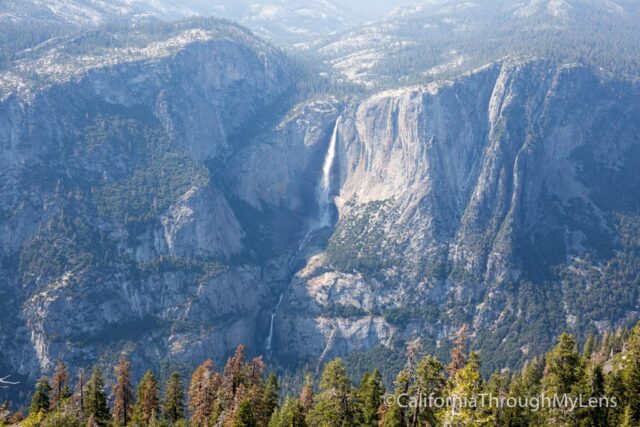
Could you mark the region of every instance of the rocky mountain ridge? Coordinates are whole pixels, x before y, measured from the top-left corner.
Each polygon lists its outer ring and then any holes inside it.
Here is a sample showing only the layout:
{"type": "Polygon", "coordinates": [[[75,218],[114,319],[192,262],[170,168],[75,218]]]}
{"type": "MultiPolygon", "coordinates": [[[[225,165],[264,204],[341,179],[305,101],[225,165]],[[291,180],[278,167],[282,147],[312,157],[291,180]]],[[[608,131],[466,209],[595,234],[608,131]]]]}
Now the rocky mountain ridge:
{"type": "Polygon", "coordinates": [[[492,0],[461,1],[457,0],[418,2],[414,5],[400,8],[383,19],[365,24],[338,34],[316,39],[299,46],[314,57],[321,58],[337,79],[377,91],[390,87],[400,87],[454,77],[468,71],[500,60],[505,57],[524,57],[553,59],[562,62],[578,62],[637,77],[640,34],[635,23],[640,17],[640,10],[636,2],[623,0],[530,0],[518,2],[508,2],[492,0]]]}
{"type": "Polygon", "coordinates": [[[223,191],[222,178],[205,165],[224,162],[233,150],[232,141],[259,115],[285,96],[294,81],[284,55],[233,25],[215,21],[190,30],[179,29],[122,56],[117,48],[90,62],[58,46],[41,54],[48,66],[39,59],[18,64],[15,69],[2,73],[36,83],[4,86],[1,104],[0,196],[3,328],[1,365],[11,372],[31,378],[50,369],[60,356],[78,367],[88,356],[109,359],[135,341],[142,364],[158,366],[168,352],[182,353],[186,362],[211,356],[216,346],[220,361],[230,348],[240,343],[252,344],[257,334],[256,324],[269,289],[258,267],[247,261],[230,261],[246,249],[248,232],[240,222],[223,191]],[[59,58],[72,75],[58,73],[59,58]],[[66,67],[75,61],[90,65],[84,68],[66,67]]]}
{"type": "Polygon", "coordinates": [[[339,191],[335,194],[340,217],[326,250],[311,256],[306,267],[294,278],[291,294],[284,300],[275,340],[289,356],[292,348],[298,349],[292,360],[312,360],[319,354],[328,358],[369,350],[380,344],[390,346],[420,337],[431,352],[446,352],[447,337],[464,323],[473,324],[473,337],[491,368],[500,368],[507,359],[523,360],[564,328],[601,333],[638,318],[636,247],[623,241],[636,234],[638,178],[629,170],[637,159],[638,126],[637,82],[620,80],[577,64],[557,64],[547,61],[506,60],[447,82],[383,92],[366,99],[341,116],[339,129],[339,191]],[[618,294],[617,298],[606,297],[606,314],[590,305],[604,297],[599,292],[618,294]]]}
{"type": "Polygon", "coordinates": [[[532,355],[542,354],[560,331],[571,330],[578,337],[628,324],[638,319],[640,181],[637,174],[640,109],[638,80],[606,71],[589,63],[516,55],[434,82],[341,97],[320,94],[301,100],[296,92],[305,76],[282,52],[234,24],[213,20],[192,20],[179,23],[96,30],[53,39],[0,70],[0,307],[2,318],[0,369],[29,382],[63,358],[74,368],[96,361],[109,366],[125,351],[140,369],[191,366],[210,357],[220,364],[240,342],[283,368],[312,367],[334,356],[374,357],[378,351],[401,355],[405,344],[419,336],[426,351],[446,355],[452,332],[463,324],[471,325],[471,346],[483,350],[486,370],[514,366],[532,355]]]}

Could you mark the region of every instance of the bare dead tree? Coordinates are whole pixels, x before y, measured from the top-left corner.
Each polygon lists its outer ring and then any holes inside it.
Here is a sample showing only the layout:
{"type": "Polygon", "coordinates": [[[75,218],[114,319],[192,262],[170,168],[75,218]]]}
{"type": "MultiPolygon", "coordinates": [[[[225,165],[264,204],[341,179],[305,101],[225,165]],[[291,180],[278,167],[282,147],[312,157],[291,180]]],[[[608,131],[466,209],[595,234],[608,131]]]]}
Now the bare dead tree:
{"type": "Polygon", "coordinates": [[[413,372],[416,365],[419,357],[422,351],[422,345],[419,337],[418,337],[408,343],[406,347],[406,353],[407,361],[406,366],[409,370],[409,372],[413,372]]]}

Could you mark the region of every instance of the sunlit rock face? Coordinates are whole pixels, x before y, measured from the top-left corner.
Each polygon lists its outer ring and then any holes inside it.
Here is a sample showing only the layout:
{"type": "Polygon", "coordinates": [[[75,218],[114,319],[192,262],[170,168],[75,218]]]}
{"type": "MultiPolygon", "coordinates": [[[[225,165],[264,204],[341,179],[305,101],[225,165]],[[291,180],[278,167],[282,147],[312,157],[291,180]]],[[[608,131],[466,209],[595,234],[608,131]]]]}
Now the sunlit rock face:
{"type": "Polygon", "coordinates": [[[63,357],[72,368],[111,363],[123,352],[131,354],[137,373],[152,367],[192,366],[211,356],[219,366],[240,342],[254,355],[265,355],[274,366],[293,368],[355,353],[363,356],[380,347],[400,353],[407,341],[420,337],[424,350],[445,355],[451,334],[464,323],[470,325],[471,345],[483,352],[486,370],[509,366],[544,350],[561,330],[582,334],[625,324],[637,318],[640,187],[636,166],[640,160],[640,89],[636,82],[585,65],[509,57],[437,82],[338,98],[326,95],[300,99],[300,70],[279,51],[235,25],[212,21],[207,24],[183,23],[159,32],[143,26],[123,41],[114,33],[107,43],[95,32],[59,38],[0,72],[0,363],[0,368],[33,380],[63,357]]]}
{"type": "Polygon", "coordinates": [[[640,183],[631,168],[640,155],[638,86],[578,65],[561,65],[543,61],[507,60],[446,82],[377,93],[342,114],[339,129],[339,192],[335,195],[340,217],[326,250],[310,252],[306,267],[295,276],[275,331],[278,345],[294,359],[330,358],[421,337],[430,351],[443,351],[442,342],[463,323],[472,324],[473,338],[493,368],[527,357],[526,349],[546,347],[560,330],[593,330],[637,318],[638,296],[632,275],[611,271],[623,264],[630,268],[638,261],[625,258],[634,246],[624,242],[638,231],[637,212],[640,183]],[[617,291],[620,301],[607,301],[615,316],[591,309],[596,294],[617,291]],[[586,275],[597,272],[596,279],[586,280],[586,275]]]}

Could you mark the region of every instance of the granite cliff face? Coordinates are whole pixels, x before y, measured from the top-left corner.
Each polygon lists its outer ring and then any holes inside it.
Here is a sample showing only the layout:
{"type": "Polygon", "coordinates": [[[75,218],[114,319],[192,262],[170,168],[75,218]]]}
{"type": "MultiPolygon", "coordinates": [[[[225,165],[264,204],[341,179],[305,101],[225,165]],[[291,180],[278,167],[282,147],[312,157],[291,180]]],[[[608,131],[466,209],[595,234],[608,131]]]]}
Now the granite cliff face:
{"type": "Polygon", "coordinates": [[[531,58],[507,58],[448,80],[340,99],[327,96],[300,101],[295,95],[300,71],[277,50],[234,25],[213,20],[140,28],[124,37],[107,29],[63,37],[41,46],[0,73],[0,308],[2,322],[0,368],[32,380],[62,357],[73,367],[112,363],[122,351],[132,355],[136,368],[194,365],[211,356],[220,364],[239,342],[281,366],[292,367],[354,353],[366,357],[380,348],[401,354],[405,342],[420,336],[425,350],[446,354],[452,330],[470,323],[472,344],[483,351],[487,369],[509,366],[544,350],[559,331],[570,329],[579,335],[624,324],[638,318],[640,176],[634,168],[640,159],[640,88],[634,80],[614,76],[590,66],[531,58]]]}
{"type": "Polygon", "coordinates": [[[1,363],[9,372],[34,378],[62,357],[74,366],[85,365],[97,357],[108,364],[121,350],[133,351],[141,366],[162,364],[170,359],[178,363],[194,363],[209,356],[221,361],[239,342],[261,349],[260,315],[270,290],[261,268],[247,256],[254,237],[239,219],[223,187],[225,172],[215,169],[229,160],[246,128],[285,97],[293,81],[285,58],[276,50],[231,23],[211,22],[192,27],[180,24],[161,34],[142,29],[123,46],[101,45],[101,33],[87,33],[63,39],[2,73],[0,116],[0,239],[2,311],[1,363]],[[85,42],[90,44],[91,53],[74,50],[85,42]]]}
{"type": "Polygon", "coordinates": [[[340,217],[326,249],[309,253],[307,265],[295,276],[276,323],[276,346],[294,360],[310,360],[368,351],[380,344],[392,347],[419,336],[428,350],[446,352],[448,335],[464,323],[472,325],[472,337],[492,368],[528,357],[530,351],[545,347],[560,330],[605,330],[638,317],[637,273],[633,273],[636,247],[627,238],[637,234],[639,182],[632,165],[639,160],[640,108],[637,83],[621,81],[580,65],[508,60],[446,82],[379,93],[348,109],[340,118],[336,200],[340,217]],[[607,314],[592,305],[606,297],[607,314]],[[601,292],[618,294],[618,298],[595,296],[601,292]]]}

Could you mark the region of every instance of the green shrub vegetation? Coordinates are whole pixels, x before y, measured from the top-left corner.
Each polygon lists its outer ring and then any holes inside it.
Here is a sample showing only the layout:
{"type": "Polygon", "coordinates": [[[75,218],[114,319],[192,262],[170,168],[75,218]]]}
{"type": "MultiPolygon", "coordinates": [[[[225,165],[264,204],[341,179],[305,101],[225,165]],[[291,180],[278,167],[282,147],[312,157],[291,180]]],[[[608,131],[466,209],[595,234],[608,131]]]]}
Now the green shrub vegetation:
{"type": "Polygon", "coordinates": [[[392,199],[383,201],[376,201],[353,207],[349,214],[339,221],[327,247],[327,254],[332,265],[343,272],[358,271],[364,273],[373,273],[394,264],[393,254],[385,247],[385,230],[381,227],[394,216],[392,199]]]}
{"type": "Polygon", "coordinates": [[[86,139],[97,145],[105,144],[108,138],[111,149],[121,149],[130,163],[124,177],[108,181],[93,193],[93,200],[100,214],[125,223],[147,222],[157,217],[159,213],[166,209],[190,188],[206,186],[209,180],[209,174],[205,167],[196,163],[161,130],[156,127],[150,127],[140,121],[118,118],[99,117],[96,124],[86,130],[86,139]]]}

